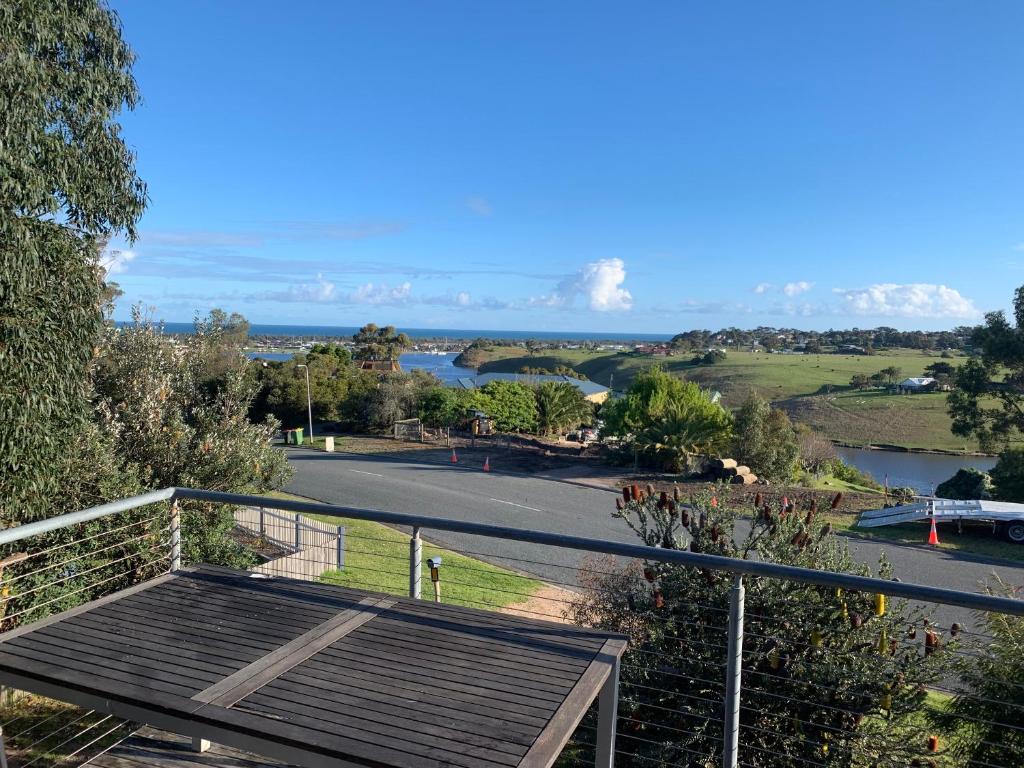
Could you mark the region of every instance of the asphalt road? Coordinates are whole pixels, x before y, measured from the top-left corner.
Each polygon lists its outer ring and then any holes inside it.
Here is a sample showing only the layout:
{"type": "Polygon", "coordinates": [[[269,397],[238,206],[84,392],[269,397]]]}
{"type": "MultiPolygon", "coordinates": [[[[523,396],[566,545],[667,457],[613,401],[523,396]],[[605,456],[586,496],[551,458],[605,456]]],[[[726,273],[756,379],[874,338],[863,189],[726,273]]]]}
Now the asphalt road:
{"type": "MultiPolygon", "coordinates": [[[[640,542],[623,521],[612,517],[615,493],[537,477],[482,472],[477,468],[425,463],[418,460],[333,454],[293,449],[288,454],[296,475],[285,490],[319,501],[349,506],[479,522],[632,543],[640,542]]],[[[1009,584],[1024,584],[1024,567],[998,564],[964,554],[850,538],[851,549],[857,559],[874,567],[883,553],[895,566],[896,575],[903,581],[975,592],[995,573],[1009,584]]],[[[530,574],[555,584],[576,586],[578,569],[586,553],[514,541],[490,539],[442,531],[424,531],[425,540],[530,574]]],[[[954,621],[972,623],[961,608],[937,610],[935,617],[942,625],[954,621]]]]}

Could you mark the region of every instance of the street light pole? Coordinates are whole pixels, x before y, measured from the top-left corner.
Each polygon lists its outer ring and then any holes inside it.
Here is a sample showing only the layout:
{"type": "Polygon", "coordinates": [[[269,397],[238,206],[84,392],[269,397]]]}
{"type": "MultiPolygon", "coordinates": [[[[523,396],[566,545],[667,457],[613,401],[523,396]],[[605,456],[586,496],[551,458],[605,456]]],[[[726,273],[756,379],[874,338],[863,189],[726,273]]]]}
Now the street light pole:
{"type": "Polygon", "coordinates": [[[311,393],[309,375],[309,370],[307,364],[298,364],[296,368],[301,368],[305,370],[307,390],[307,401],[309,425],[309,440],[311,447],[313,444],[313,434],[311,400],[311,393]]]}

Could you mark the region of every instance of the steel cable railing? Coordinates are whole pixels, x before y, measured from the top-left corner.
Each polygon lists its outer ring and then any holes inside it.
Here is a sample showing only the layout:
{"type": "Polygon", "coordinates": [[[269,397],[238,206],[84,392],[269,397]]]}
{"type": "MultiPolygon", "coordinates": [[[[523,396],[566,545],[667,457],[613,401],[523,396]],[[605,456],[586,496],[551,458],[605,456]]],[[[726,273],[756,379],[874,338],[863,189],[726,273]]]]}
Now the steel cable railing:
{"type": "MultiPolygon", "coordinates": [[[[601,624],[618,611],[615,621],[634,641],[621,667],[616,758],[622,766],[745,765],[758,768],[781,766],[1012,766],[1024,762],[1024,701],[972,689],[961,669],[998,660],[984,615],[1024,616],[1024,605],[1007,598],[670,549],[604,542],[464,522],[295,501],[169,488],[138,500],[104,505],[103,515],[88,509],[63,525],[45,521],[18,535],[0,530],[0,556],[24,552],[26,558],[3,569],[0,615],[5,630],[181,566],[180,503],[237,504],[238,544],[257,553],[254,568],[274,576],[320,581],[450,603],[545,620],[601,624]],[[890,596],[890,612],[923,617],[932,605],[955,605],[982,613],[953,626],[915,618],[906,627],[870,611],[877,594],[890,596]],[[499,539],[533,543],[538,555],[482,546],[460,547],[456,554],[423,538],[430,529],[475,535],[482,543],[499,539]],[[992,762],[991,755],[959,753],[952,747],[961,730],[983,730],[974,744],[1003,751],[1003,762],[992,762]],[[769,594],[784,601],[788,593],[814,602],[815,610],[774,613],[761,610],[769,594]],[[681,592],[646,573],[654,563],[669,573],[690,573],[700,590],[681,592]],[[543,559],[541,547],[567,547],[588,555],[573,566],[543,559]],[[833,623],[793,628],[793,616],[826,616],[831,605],[836,611],[833,623]],[[737,633],[735,591],[747,593],[742,633],[737,633]],[[864,614],[864,626],[853,627],[842,615],[848,604],[864,614]],[[440,554],[443,562],[436,587],[426,561],[440,554]],[[922,671],[939,655],[944,659],[941,675],[922,671]],[[727,672],[738,670],[739,687],[729,687],[727,672]],[[737,747],[729,751],[730,720],[737,747]],[[158,514],[147,503],[162,502],[158,514]]],[[[70,715],[66,706],[44,711],[33,698],[14,695],[0,713],[1,728],[16,766],[85,762],[134,730],[134,725],[89,712],[70,715]]],[[[599,732],[593,714],[584,719],[560,761],[564,766],[592,762],[599,732]]],[[[436,692],[439,703],[465,694],[443,689],[436,692]]],[[[1024,690],[1024,680],[1008,679],[1004,691],[1024,690]]],[[[463,674],[473,666],[454,661],[463,674]]]]}

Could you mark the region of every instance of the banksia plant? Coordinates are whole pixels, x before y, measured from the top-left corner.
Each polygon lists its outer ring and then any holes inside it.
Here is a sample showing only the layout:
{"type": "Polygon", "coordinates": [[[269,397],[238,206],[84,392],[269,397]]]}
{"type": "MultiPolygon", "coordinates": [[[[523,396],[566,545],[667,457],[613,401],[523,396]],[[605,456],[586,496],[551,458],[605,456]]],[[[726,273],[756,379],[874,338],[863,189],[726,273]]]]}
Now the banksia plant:
{"type": "MultiPolygon", "coordinates": [[[[922,624],[925,617],[899,599],[879,601],[876,595],[759,577],[745,579],[747,633],[744,640],[741,763],[756,767],[811,764],[847,768],[852,765],[906,765],[927,755],[927,743],[917,735],[927,687],[944,677],[948,653],[922,653],[921,643],[907,636],[906,627],[922,624]]],[[[628,746],[637,757],[619,756],[616,762],[631,768],[649,768],[651,763],[687,765],[716,762],[720,747],[723,641],[733,576],[723,571],[651,560],[632,570],[596,578],[599,587],[583,592],[571,607],[571,617],[583,624],[627,633],[631,642],[622,666],[621,715],[643,725],[644,739],[628,746]]],[[[632,500],[613,512],[649,546],[862,575],[873,575],[849,555],[845,542],[818,521],[810,504],[756,497],[748,535],[737,535],[738,512],[726,502],[727,496],[711,486],[674,510],[672,500],[658,494],[632,500]]],[[[883,560],[876,574],[890,580],[893,569],[883,560]]]]}

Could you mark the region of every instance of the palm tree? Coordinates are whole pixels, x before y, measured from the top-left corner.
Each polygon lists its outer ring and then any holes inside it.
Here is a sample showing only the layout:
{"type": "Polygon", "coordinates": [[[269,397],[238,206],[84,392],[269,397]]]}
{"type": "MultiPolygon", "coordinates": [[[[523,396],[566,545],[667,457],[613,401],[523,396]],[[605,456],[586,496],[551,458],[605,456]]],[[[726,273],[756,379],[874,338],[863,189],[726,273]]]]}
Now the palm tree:
{"type": "Polygon", "coordinates": [[[705,402],[672,403],[661,416],[637,433],[635,443],[638,451],[675,473],[687,471],[691,456],[714,454],[726,447],[731,436],[732,420],[728,412],[709,400],[705,402]]]}
{"type": "Polygon", "coordinates": [[[589,420],[593,414],[592,406],[576,386],[567,382],[544,382],[535,389],[539,427],[543,434],[559,433],[564,429],[575,427],[589,420]]]}

